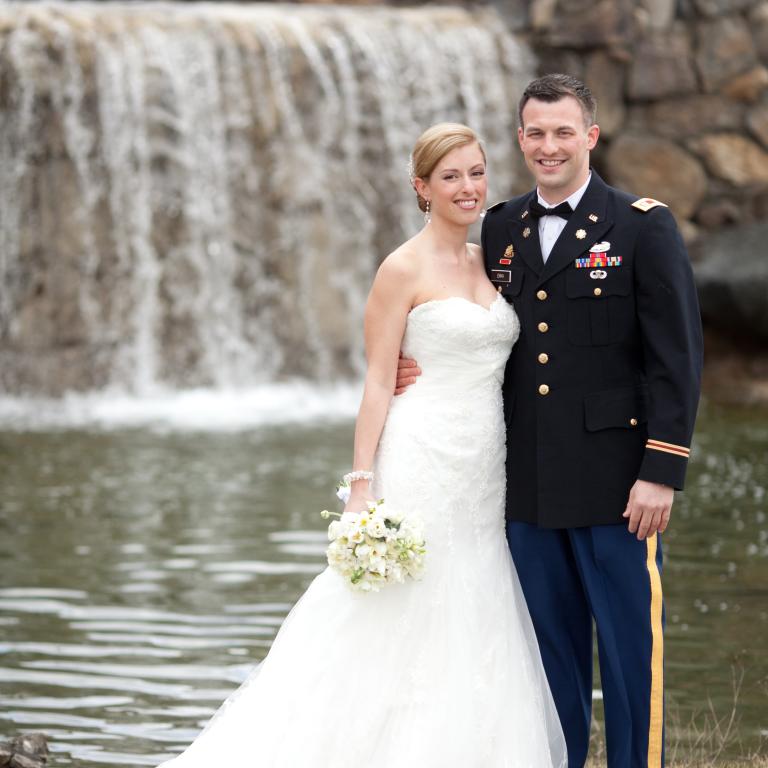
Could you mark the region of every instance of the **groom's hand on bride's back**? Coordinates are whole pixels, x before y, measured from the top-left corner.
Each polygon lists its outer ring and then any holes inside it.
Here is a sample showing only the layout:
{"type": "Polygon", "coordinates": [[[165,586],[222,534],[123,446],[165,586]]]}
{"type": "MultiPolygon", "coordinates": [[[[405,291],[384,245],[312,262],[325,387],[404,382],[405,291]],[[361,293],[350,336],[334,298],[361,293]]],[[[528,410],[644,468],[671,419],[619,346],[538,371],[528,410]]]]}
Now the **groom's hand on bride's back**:
{"type": "Polygon", "coordinates": [[[421,375],[421,371],[418,367],[416,361],[410,358],[406,358],[401,355],[398,361],[398,365],[395,386],[394,394],[399,395],[406,391],[409,386],[416,382],[418,376],[421,375]]]}

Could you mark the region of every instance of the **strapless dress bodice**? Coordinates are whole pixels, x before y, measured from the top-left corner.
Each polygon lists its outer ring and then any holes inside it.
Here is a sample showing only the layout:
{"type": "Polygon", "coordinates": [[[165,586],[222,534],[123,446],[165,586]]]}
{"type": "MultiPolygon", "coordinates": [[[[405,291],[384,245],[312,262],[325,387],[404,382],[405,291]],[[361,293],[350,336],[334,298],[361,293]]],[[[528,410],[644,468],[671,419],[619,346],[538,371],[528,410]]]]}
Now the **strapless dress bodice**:
{"type": "Polygon", "coordinates": [[[418,305],[410,311],[402,346],[404,355],[417,361],[422,372],[416,383],[403,396],[421,397],[430,392],[452,393],[456,395],[501,386],[505,365],[513,344],[519,336],[520,326],[514,310],[499,293],[488,308],[462,297],[453,297],[428,301],[418,305]]]}

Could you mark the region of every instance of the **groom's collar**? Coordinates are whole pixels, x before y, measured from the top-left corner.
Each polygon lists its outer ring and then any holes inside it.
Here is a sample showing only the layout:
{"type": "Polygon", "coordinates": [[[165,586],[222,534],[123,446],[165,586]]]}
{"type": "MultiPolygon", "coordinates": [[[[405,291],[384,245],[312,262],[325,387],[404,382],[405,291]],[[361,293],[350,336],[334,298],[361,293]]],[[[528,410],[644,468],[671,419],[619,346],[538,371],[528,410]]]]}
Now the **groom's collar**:
{"type": "MultiPolygon", "coordinates": [[[[575,211],[590,183],[592,175],[592,173],[590,169],[586,180],[579,188],[563,201],[559,201],[568,203],[571,209],[575,211]]],[[[538,202],[546,208],[555,207],[556,204],[546,201],[542,196],[539,188],[537,186],[536,193],[538,202]]]]}

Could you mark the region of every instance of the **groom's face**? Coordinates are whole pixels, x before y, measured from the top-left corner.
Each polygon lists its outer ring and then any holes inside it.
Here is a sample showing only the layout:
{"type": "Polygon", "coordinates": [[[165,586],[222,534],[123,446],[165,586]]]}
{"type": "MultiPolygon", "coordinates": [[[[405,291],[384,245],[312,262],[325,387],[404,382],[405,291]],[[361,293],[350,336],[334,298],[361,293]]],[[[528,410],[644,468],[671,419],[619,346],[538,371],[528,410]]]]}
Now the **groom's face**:
{"type": "Polygon", "coordinates": [[[598,125],[587,125],[581,105],[574,97],[567,96],[555,102],[547,102],[531,99],[525,104],[522,113],[523,124],[518,130],[518,140],[527,165],[534,176],[543,198],[550,204],[556,204],[564,200],[581,187],[586,180],[589,172],[589,153],[595,146],[599,133],[598,125]]]}

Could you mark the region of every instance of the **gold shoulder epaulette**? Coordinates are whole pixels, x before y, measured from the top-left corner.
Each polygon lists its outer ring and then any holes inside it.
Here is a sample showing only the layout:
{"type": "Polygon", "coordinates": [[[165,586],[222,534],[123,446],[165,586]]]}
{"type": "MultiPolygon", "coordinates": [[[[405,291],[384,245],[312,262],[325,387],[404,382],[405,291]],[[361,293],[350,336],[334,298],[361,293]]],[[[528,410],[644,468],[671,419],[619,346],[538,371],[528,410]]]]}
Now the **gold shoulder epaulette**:
{"type": "Polygon", "coordinates": [[[646,212],[658,206],[669,207],[664,203],[659,201],[651,198],[641,198],[632,203],[632,207],[641,210],[642,212],[646,212]]]}

